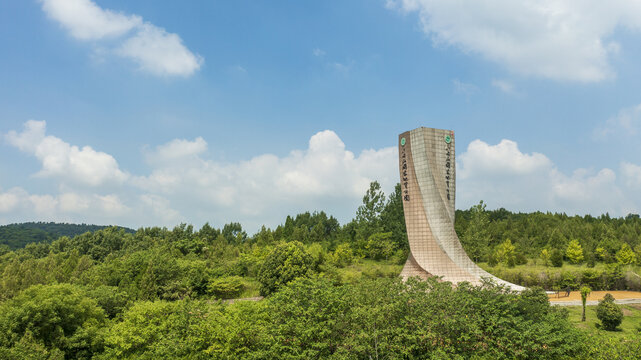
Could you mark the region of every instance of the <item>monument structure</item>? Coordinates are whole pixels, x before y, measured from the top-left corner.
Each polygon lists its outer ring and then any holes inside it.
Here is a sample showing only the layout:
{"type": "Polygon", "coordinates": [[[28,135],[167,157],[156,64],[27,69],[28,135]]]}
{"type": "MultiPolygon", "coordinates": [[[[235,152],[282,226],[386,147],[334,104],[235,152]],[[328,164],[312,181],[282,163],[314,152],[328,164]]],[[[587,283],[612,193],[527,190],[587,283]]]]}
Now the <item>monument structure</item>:
{"type": "Polygon", "coordinates": [[[443,280],[455,284],[466,281],[476,285],[480,284],[482,278],[487,278],[499,284],[508,286],[514,290],[520,291],[526,288],[502,280],[481,269],[469,258],[462,246],[454,229],[456,176],[455,165],[455,139],[453,131],[421,127],[399,135],[399,163],[404,213],[410,249],[410,255],[400,275],[405,279],[414,276],[425,278],[432,276],[441,276],[443,280]]]}

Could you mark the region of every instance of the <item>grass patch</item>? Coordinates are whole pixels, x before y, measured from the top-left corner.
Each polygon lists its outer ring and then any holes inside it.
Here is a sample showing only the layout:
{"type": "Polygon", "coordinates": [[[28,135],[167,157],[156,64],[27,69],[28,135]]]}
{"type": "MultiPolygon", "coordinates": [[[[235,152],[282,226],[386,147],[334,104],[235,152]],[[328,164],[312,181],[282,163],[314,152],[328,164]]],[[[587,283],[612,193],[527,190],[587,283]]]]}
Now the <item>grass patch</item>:
{"type": "Polygon", "coordinates": [[[245,277],[243,280],[244,287],[243,291],[239,294],[238,298],[242,298],[255,297],[260,296],[260,284],[257,279],[249,277],[245,277]]]}
{"type": "Polygon", "coordinates": [[[399,275],[404,265],[399,265],[393,262],[379,261],[368,259],[362,259],[346,267],[337,269],[338,274],[342,283],[352,283],[364,277],[370,278],[387,277],[395,277],[399,275]]]}
{"type": "Polygon", "coordinates": [[[623,305],[619,305],[623,311],[624,315],[623,320],[617,331],[608,331],[600,329],[600,322],[597,317],[596,312],[596,306],[586,306],[586,322],[581,322],[582,306],[568,306],[569,316],[570,321],[578,328],[583,329],[595,335],[609,336],[610,337],[621,338],[633,336],[641,336],[641,333],[637,330],[641,325],[641,304],[627,304],[623,305]]]}

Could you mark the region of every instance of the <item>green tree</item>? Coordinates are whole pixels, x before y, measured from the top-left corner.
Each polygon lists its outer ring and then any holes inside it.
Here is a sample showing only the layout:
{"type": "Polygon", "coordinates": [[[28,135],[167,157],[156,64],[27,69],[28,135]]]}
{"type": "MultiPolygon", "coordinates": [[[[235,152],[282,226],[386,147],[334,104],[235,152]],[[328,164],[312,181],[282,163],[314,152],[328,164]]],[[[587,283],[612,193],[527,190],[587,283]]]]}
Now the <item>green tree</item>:
{"type": "Polygon", "coordinates": [[[598,260],[603,261],[604,261],[607,259],[608,255],[608,253],[605,248],[598,246],[595,250],[595,254],[598,260]]]}
{"type": "Polygon", "coordinates": [[[392,232],[392,240],[396,248],[403,249],[409,249],[409,245],[407,236],[402,199],[402,189],[400,183],[397,183],[393,193],[389,195],[388,199],[382,212],[381,213],[381,219],[384,232],[392,232]]]}
{"type": "Polygon", "coordinates": [[[540,256],[539,256],[543,262],[544,266],[548,267],[551,263],[551,255],[548,249],[545,249],[541,250],[540,256]]]}
{"type": "Polygon", "coordinates": [[[353,252],[350,245],[348,243],[344,243],[338,245],[331,257],[333,263],[338,267],[343,267],[347,266],[351,264],[353,260],[353,252]]]}
{"type": "Polygon", "coordinates": [[[391,239],[393,234],[390,232],[385,233],[376,233],[371,235],[368,239],[366,246],[366,253],[368,257],[374,259],[378,260],[383,259],[387,259],[393,254],[394,250],[394,244],[391,239]]]}
{"type": "Polygon", "coordinates": [[[586,302],[591,290],[588,286],[582,286],[580,290],[582,302],[582,320],[580,321],[585,322],[586,320],[586,302]]]}
{"type": "Polygon", "coordinates": [[[618,263],[625,265],[632,264],[636,262],[636,255],[634,252],[627,243],[623,243],[622,247],[621,248],[616,254],[616,258],[618,263]]]}
{"type": "Polygon", "coordinates": [[[495,255],[498,262],[505,263],[509,265],[514,266],[515,248],[510,239],[506,239],[504,242],[498,245],[495,251],[495,255]]]}
{"type": "Polygon", "coordinates": [[[94,354],[101,352],[103,348],[103,338],[101,329],[105,322],[105,314],[95,301],[87,296],[84,290],[78,286],[67,284],[58,284],[54,285],[35,285],[22,292],[14,298],[0,305],[0,347],[10,348],[16,345],[26,336],[32,339],[32,343],[40,344],[49,351],[63,351],[66,358],[81,359],[89,359],[94,354]]]}
{"type": "Polygon", "coordinates": [[[350,300],[348,286],[335,286],[327,279],[315,277],[295,280],[268,300],[268,308],[271,315],[270,320],[273,335],[275,340],[270,358],[305,359],[319,359],[330,358],[348,335],[349,324],[347,316],[353,304],[350,300]]]}
{"type": "Polygon", "coordinates": [[[574,239],[569,242],[569,243],[566,250],[566,256],[572,263],[577,264],[583,261],[584,256],[583,254],[583,250],[578,240],[574,239]]]}
{"type": "Polygon", "coordinates": [[[470,208],[470,221],[461,239],[462,245],[465,247],[466,251],[475,262],[480,262],[490,242],[490,235],[488,231],[489,219],[489,215],[486,209],[486,204],[481,200],[479,204],[475,205],[470,208]]]}
{"type": "Polygon", "coordinates": [[[209,305],[203,302],[186,301],[182,300],[173,302],[158,301],[152,302],[144,301],[138,302],[123,315],[123,320],[112,326],[106,338],[106,351],[99,359],[206,359],[204,352],[210,344],[206,343],[198,330],[200,326],[206,319],[214,323],[222,321],[218,305],[209,305]]]}
{"type": "Polygon", "coordinates": [[[261,284],[260,293],[264,296],[268,295],[295,279],[299,277],[304,277],[309,275],[313,268],[313,261],[312,257],[305,249],[302,243],[296,241],[277,245],[267,257],[261,268],[258,279],[261,284]]]}
{"type": "Polygon", "coordinates": [[[554,267],[562,267],[563,265],[563,254],[561,250],[557,249],[553,249],[551,255],[550,259],[551,263],[554,267]]]}
{"type": "Polygon", "coordinates": [[[382,230],[381,214],[385,206],[385,196],[378,181],[372,181],[362,200],[363,204],[357,208],[356,221],[358,225],[358,234],[364,239],[368,239],[370,235],[371,235],[382,230]]]}
{"type": "Polygon", "coordinates": [[[614,331],[621,324],[623,317],[623,313],[619,306],[614,303],[614,298],[611,294],[607,293],[604,298],[605,299],[600,300],[597,306],[597,318],[601,321],[603,329],[610,331],[614,331]]]}

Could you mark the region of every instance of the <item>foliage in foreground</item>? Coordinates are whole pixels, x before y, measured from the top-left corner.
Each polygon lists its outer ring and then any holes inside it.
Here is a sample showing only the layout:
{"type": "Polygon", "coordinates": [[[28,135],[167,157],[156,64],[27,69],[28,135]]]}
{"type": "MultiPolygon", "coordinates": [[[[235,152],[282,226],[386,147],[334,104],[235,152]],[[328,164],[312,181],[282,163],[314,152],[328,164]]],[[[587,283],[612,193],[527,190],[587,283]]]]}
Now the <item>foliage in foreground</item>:
{"type": "Polygon", "coordinates": [[[545,359],[565,358],[583,353],[583,334],[568,321],[566,310],[550,307],[545,294],[539,290],[529,290],[519,295],[493,285],[473,286],[462,284],[455,288],[432,279],[426,282],[412,279],[404,283],[399,279],[372,279],[349,285],[336,286],[328,279],[316,276],[296,280],[261,302],[242,302],[230,305],[199,300],[157,301],[140,301],[124,312],[120,318],[109,322],[93,299],[76,287],[68,285],[34,286],[3,305],[0,326],[3,333],[0,354],[15,354],[27,340],[33,354],[64,354],[65,358],[132,359],[184,358],[195,359],[303,359],[316,358],[339,359],[372,359],[379,358],[412,359],[446,358],[545,359]],[[47,322],[33,321],[46,315],[47,322]],[[27,324],[20,323],[25,318],[33,319],[27,324]]]}
{"type": "Polygon", "coordinates": [[[614,299],[612,295],[608,293],[602,300],[600,300],[597,306],[597,318],[601,321],[603,329],[610,331],[614,331],[621,323],[623,319],[623,313],[619,306],[614,303],[614,299]]]}

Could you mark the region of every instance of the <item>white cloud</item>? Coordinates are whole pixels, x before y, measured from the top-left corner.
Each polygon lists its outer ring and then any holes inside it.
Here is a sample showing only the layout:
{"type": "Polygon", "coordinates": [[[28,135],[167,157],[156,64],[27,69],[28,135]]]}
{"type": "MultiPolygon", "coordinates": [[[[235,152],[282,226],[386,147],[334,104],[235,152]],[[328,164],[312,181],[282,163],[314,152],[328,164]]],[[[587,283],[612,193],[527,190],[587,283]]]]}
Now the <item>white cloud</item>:
{"type": "Polygon", "coordinates": [[[86,211],[89,207],[89,199],[78,194],[74,193],[64,193],[58,196],[60,210],[64,212],[77,212],[86,211]]]}
{"type": "MultiPolygon", "coordinates": [[[[334,131],[326,130],[314,134],[305,149],[294,150],[283,156],[265,153],[237,162],[214,161],[207,157],[209,150],[205,138],[175,139],[146,151],[145,157],[152,171],[142,176],[129,176],[119,169],[114,158],[107,154],[72,146],[60,139],[46,134],[45,122],[26,122],[23,132],[11,132],[5,137],[10,144],[35,156],[43,163],[42,171],[59,189],[57,194],[30,193],[19,187],[0,192],[0,223],[35,220],[80,222],[104,224],[114,223],[133,227],[159,225],[170,226],[185,222],[201,225],[207,222],[219,226],[232,221],[239,221],[251,232],[265,224],[273,227],[283,222],[286,216],[306,211],[323,210],[344,222],[352,219],[370,182],[377,179],[387,194],[398,181],[398,156],[396,146],[352,152],[334,131]],[[71,161],[84,156],[86,161],[71,161]],[[80,180],[90,186],[78,186],[80,180]]],[[[641,200],[641,166],[623,161],[619,169],[576,169],[569,176],[560,171],[546,154],[522,152],[515,141],[505,139],[494,145],[475,139],[458,156],[457,207],[467,208],[482,199],[492,207],[504,207],[513,211],[560,211],[572,214],[601,214],[605,212],[618,216],[638,211],[641,200]]]]}
{"type": "Polygon", "coordinates": [[[201,56],[195,55],[184,46],[180,37],[176,34],[168,33],[163,29],[146,23],[141,27],[136,35],[126,40],[116,52],[120,55],[133,60],[139,64],[141,69],[156,75],[176,75],[187,76],[192,74],[200,68],[204,60],[201,56]]]}
{"type": "Polygon", "coordinates": [[[7,142],[20,150],[36,157],[42,163],[42,168],[38,175],[44,177],[56,177],[77,184],[82,184],[92,186],[98,186],[107,183],[122,183],[128,178],[128,174],[120,170],[116,161],[111,155],[96,151],[89,146],[79,147],[65,142],[59,138],[46,134],[46,122],[30,120],[25,123],[22,132],[11,131],[4,136],[7,142]]]}
{"type": "MultiPolygon", "coordinates": [[[[123,204],[118,194],[101,195],[84,192],[85,193],[67,191],[56,195],[48,195],[30,194],[22,188],[16,187],[4,192],[0,192],[0,223],[35,221],[82,222],[100,224],[119,224],[132,225],[126,222],[131,214],[131,209],[123,204]]],[[[144,208],[142,203],[137,209],[140,213],[151,212],[151,208],[144,208]]]]}
{"type": "Polygon", "coordinates": [[[33,207],[33,209],[36,214],[52,214],[56,211],[59,204],[58,199],[50,195],[29,195],[28,198],[29,201],[33,207]]]}
{"type": "Polygon", "coordinates": [[[637,200],[641,199],[641,193],[623,187],[612,169],[606,168],[596,171],[589,169],[576,169],[570,177],[559,171],[551,160],[543,154],[537,153],[526,154],[519,150],[516,141],[502,140],[499,144],[490,145],[480,140],[473,140],[465,151],[459,157],[459,164],[457,191],[457,205],[462,208],[467,208],[482,199],[489,203],[491,207],[504,207],[513,211],[558,211],[573,214],[601,214],[607,212],[614,215],[624,215],[630,212],[638,212],[637,200]]]}
{"type": "Polygon", "coordinates": [[[152,219],[163,224],[177,224],[184,219],[179,213],[171,207],[170,203],[167,199],[157,195],[149,194],[144,194],[139,196],[139,200],[141,204],[148,209],[150,209],[153,216],[152,219]]]}
{"type": "Polygon", "coordinates": [[[107,37],[115,37],[122,36],[136,27],[142,25],[142,20],[139,16],[133,15],[127,15],[103,9],[98,6],[90,0],[42,0],[42,7],[48,17],[56,21],[69,31],[73,37],[82,40],[95,40],[107,37]]]}
{"type": "Polygon", "coordinates": [[[501,91],[507,94],[514,94],[515,90],[513,85],[511,82],[504,80],[497,79],[493,79],[491,82],[492,85],[501,91]]]}
{"type": "Polygon", "coordinates": [[[216,162],[198,157],[195,162],[192,156],[200,154],[200,150],[206,148],[205,144],[195,145],[201,141],[175,140],[157,148],[155,153],[148,156],[153,159],[165,158],[166,149],[179,147],[199,150],[185,152],[190,161],[158,161],[155,169],[150,175],[134,178],[134,184],[149,193],[160,195],[170,200],[172,207],[181,212],[202,213],[211,221],[212,217],[229,221],[244,219],[250,228],[265,224],[279,224],[286,215],[308,210],[325,209],[345,220],[352,216],[371,180],[379,180],[387,191],[391,191],[396,181],[397,151],[395,147],[363,151],[357,156],[346,149],[345,145],[333,131],[325,130],[310,137],[309,146],[306,150],[295,150],[283,157],[265,154],[234,164],[216,162]]]}
{"type": "Polygon", "coordinates": [[[480,174],[521,175],[526,175],[541,171],[552,169],[552,162],[544,155],[539,153],[525,154],[520,151],[516,142],[504,139],[498,145],[490,145],[478,139],[471,142],[468,146],[467,151],[461,154],[459,158],[461,165],[461,169],[459,170],[460,178],[469,178],[480,174]]]}
{"type": "Polygon", "coordinates": [[[626,185],[632,188],[641,188],[641,166],[637,165],[627,162],[622,162],[621,167],[622,174],[625,181],[626,185]]]}
{"type": "Polygon", "coordinates": [[[332,62],[327,64],[334,70],[339,73],[346,74],[348,74],[352,68],[354,64],[353,62],[346,63],[336,62],[332,62]]]}
{"type": "Polygon", "coordinates": [[[201,137],[197,137],[193,142],[185,139],[175,139],[165,144],[158,146],[154,151],[147,154],[147,159],[152,163],[165,163],[175,161],[184,161],[189,158],[193,159],[207,150],[207,142],[201,137]]]}
{"type": "Polygon", "coordinates": [[[613,135],[619,136],[624,135],[628,136],[631,135],[636,135],[641,129],[641,104],[632,107],[621,109],[617,115],[608,119],[604,125],[597,127],[594,131],[594,137],[598,140],[608,140],[613,135]]]}
{"type": "Polygon", "coordinates": [[[527,0],[522,1],[498,0],[465,1],[461,0],[387,0],[387,7],[406,13],[418,13],[423,32],[429,36],[435,45],[452,45],[467,53],[478,54],[489,60],[500,64],[517,73],[559,80],[587,82],[601,81],[615,76],[608,59],[618,52],[620,46],[612,38],[612,33],[621,28],[637,31],[641,29],[641,3],[637,1],[614,0],[606,2],[593,0],[587,1],[527,0]]]}
{"type": "Polygon", "coordinates": [[[314,56],[321,57],[319,56],[324,56],[326,53],[322,49],[318,48],[314,48],[312,52],[314,56]]]}
{"type": "Polygon", "coordinates": [[[69,31],[72,36],[80,40],[91,41],[97,46],[92,56],[102,61],[105,54],[111,51],[118,55],[132,60],[138,64],[141,70],[157,75],[168,75],[187,76],[191,75],[201,67],[204,61],[202,57],[193,53],[183,45],[182,39],[176,34],[167,31],[148,22],[144,22],[140,16],[118,13],[108,9],[103,9],[90,0],[42,0],[42,9],[47,15],[69,31]],[[98,42],[107,38],[115,42],[115,47],[111,50],[105,50],[112,43],[98,42]]]}
{"type": "Polygon", "coordinates": [[[478,87],[475,85],[470,83],[466,83],[461,81],[457,79],[453,79],[452,82],[455,92],[458,93],[468,96],[472,95],[478,91],[478,87]]]}
{"type": "Polygon", "coordinates": [[[0,193],[0,213],[4,213],[12,211],[19,203],[20,197],[23,194],[19,188],[14,188],[4,193],[0,193]]]}
{"type": "Polygon", "coordinates": [[[246,75],[248,72],[246,68],[240,65],[234,65],[229,68],[229,72],[233,74],[240,75],[246,75]]]}

